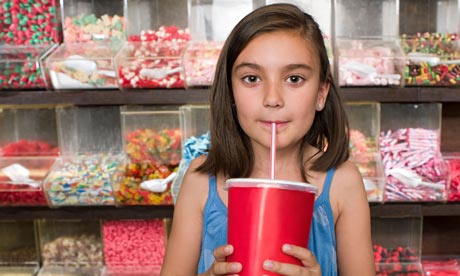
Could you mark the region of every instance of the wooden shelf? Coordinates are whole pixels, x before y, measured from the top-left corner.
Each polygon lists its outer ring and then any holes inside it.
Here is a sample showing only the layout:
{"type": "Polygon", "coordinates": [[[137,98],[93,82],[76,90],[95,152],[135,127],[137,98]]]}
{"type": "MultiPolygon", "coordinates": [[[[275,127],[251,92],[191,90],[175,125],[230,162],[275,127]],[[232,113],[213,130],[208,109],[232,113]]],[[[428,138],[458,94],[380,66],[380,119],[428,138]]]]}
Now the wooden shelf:
{"type": "MultiPolygon", "coordinates": [[[[45,219],[71,219],[94,220],[117,219],[138,219],[171,218],[173,215],[173,206],[125,206],[121,207],[109,206],[77,206],[73,207],[62,207],[58,208],[40,207],[0,207],[0,220],[22,220],[45,219]]],[[[385,217],[399,217],[440,216],[451,216],[460,217],[460,202],[456,203],[388,203],[382,204],[374,203],[370,203],[371,211],[372,218],[385,217]]]]}
{"type": "MultiPolygon", "coordinates": [[[[50,104],[55,105],[62,104],[85,105],[113,105],[146,104],[191,104],[204,103],[208,102],[209,94],[209,90],[205,88],[199,89],[185,89],[129,90],[124,91],[116,90],[89,90],[49,91],[4,91],[0,92],[0,104],[50,104]]],[[[440,87],[413,87],[399,88],[377,87],[347,87],[338,89],[344,101],[362,101],[395,102],[460,102],[460,88],[440,87]]]]}

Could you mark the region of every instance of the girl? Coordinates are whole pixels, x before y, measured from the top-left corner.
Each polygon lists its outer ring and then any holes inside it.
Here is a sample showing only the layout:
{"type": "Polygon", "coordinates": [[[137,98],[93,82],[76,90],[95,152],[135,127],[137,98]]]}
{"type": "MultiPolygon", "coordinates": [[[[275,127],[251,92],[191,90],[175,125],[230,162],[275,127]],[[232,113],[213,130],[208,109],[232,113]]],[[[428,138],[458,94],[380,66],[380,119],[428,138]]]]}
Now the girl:
{"type": "Polygon", "coordinates": [[[263,265],[265,270],[284,275],[323,275],[360,276],[375,275],[371,240],[369,207],[361,176],[357,168],[348,161],[348,137],[346,116],[333,82],[328,59],[321,31],[312,17],[291,4],[275,4],[262,7],[249,14],[239,22],[227,39],[220,56],[211,95],[211,147],[208,155],[193,160],[184,178],[174,211],[173,225],[161,274],[162,276],[185,275],[219,275],[236,274],[242,270],[241,264],[225,262],[226,257],[233,253],[233,246],[226,244],[227,232],[227,191],[223,189],[227,178],[269,178],[270,162],[271,123],[276,122],[276,174],[278,179],[310,183],[318,187],[308,249],[286,244],[282,248],[283,252],[301,260],[303,266],[281,263],[274,260],[266,260],[263,265]]]}

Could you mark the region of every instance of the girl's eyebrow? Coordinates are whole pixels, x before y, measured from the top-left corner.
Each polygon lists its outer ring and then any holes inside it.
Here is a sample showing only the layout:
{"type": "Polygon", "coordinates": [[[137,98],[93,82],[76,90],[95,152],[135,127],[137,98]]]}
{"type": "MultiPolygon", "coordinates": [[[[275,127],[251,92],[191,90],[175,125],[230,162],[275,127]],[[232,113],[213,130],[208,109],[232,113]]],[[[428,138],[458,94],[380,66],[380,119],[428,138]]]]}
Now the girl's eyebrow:
{"type": "Polygon", "coordinates": [[[257,70],[261,70],[261,66],[258,65],[258,64],[246,62],[244,62],[239,64],[235,67],[235,71],[239,70],[241,68],[245,67],[249,67],[249,68],[257,70]]]}
{"type": "MultiPolygon", "coordinates": [[[[300,64],[288,64],[285,68],[286,71],[289,71],[297,69],[304,69],[308,71],[312,71],[313,70],[311,66],[308,65],[303,63],[298,63],[300,64]]],[[[257,64],[248,62],[244,62],[239,64],[235,67],[235,71],[239,70],[240,68],[247,67],[257,70],[261,70],[261,66],[257,64]]]]}
{"type": "Polygon", "coordinates": [[[313,69],[312,67],[306,64],[301,63],[299,64],[290,64],[286,66],[286,71],[289,71],[297,69],[304,69],[308,71],[312,71],[313,69]]]}

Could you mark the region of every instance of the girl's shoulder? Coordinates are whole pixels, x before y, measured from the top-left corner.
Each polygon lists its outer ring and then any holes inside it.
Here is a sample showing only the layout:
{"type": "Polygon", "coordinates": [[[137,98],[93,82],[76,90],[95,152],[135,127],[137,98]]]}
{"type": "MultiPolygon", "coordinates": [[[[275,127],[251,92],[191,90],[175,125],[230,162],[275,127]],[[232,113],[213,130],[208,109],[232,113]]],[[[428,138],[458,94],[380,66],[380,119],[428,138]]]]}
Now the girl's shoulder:
{"type": "Polygon", "coordinates": [[[342,164],[336,168],[335,174],[334,174],[332,182],[330,196],[331,194],[331,202],[335,202],[336,206],[340,212],[344,207],[354,203],[363,202],[367,202],[367,197],[364,185],[362,176],[355,164],[349,161],[347,161],[342,164]]]}
{"type": "Polygon", "coordinates": [[[203,207],[207,198],[209,184],[209,178],[208,174],[197,171],[197,168],[203,163],[207,156],[201,156],[192,160],[183,178],[179,194],[178,199],[186,200],[188,203],[193,202],[203,207]]]}

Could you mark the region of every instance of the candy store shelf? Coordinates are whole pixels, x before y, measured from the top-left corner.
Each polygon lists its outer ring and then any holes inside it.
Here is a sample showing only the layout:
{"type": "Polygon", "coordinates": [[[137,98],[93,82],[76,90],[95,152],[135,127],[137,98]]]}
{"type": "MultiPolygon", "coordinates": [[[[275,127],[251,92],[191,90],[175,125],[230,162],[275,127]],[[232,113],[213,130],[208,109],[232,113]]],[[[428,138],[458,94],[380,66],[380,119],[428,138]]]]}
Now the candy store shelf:
{"type": "MultiPolygon", "coordinates": [[[[0,92],[0,104],[63,104],[86,105],[118,105],[141,104],[184,104],[203,103],[208,102],[209,90],[205,88],[200,89],[169,89],[119,90],[81,90],[59,91],[17,91],[9,90],[0,92]]],[[[403,88],[389,87],[343,87],[339,89],[342,98],[346,101],[367,101],[390,102],[460,102],[460,88],[442,87],[407,87],[403,88]]]]}
{"type": "Polygon", "coordinates": [[[104,206],[89,206],[67,207],[56,208],[42,207],[0,207],[0,220],[33,220],[42,218],[47,219],[72,219],[93,220],[116,219],[147,219],[173,217],[173,206],[163,205],[165,206],[132,206],[126,207],[104,206]]]}
{"type": "MultiPolygon", "coordinates": [[[[46,207],[0,207],[0,220],[31,220],[43,218],[48,219],[77,219],[88,220],[111,219],[146,219],[172,217],[174,206],[126,206],[122,207],[110,206],[84,206],[52,208],[46,207]]],[[[370,203],[371,214],[373,218],[380,217],[406,217],[429,216],[451,216],[460,217],[460,202],[455,203],[386,203],[384,204],[370,203]]]]}
{"type": "Polygon", "coordinates": [[[370,204],[371,214],[372,218],[381,217],[417,217],[422,216],[426,217],[437,216],[460,216],[460,202],[452,202],[447,203],[437,202],[425,202],[421,203],[401,202],[385,203],[384,204],[372,203],[370,204]]]}

